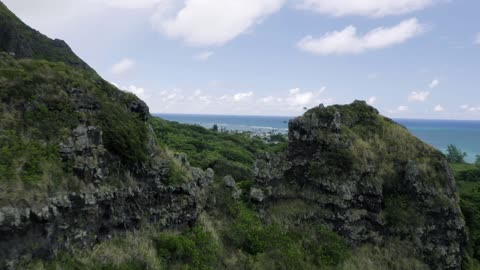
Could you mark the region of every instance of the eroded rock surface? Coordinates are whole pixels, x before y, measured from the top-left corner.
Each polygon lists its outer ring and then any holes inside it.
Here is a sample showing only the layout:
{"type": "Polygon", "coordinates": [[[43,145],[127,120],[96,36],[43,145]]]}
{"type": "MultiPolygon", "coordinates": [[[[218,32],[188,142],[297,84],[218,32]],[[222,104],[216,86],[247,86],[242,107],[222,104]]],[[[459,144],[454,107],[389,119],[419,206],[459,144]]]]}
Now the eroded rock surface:
{"type": "Polygon", "coordinates": [[[253,201],[261,202],[267,213],[269,208],[279,203],[300,200],[310,207],[308,214],[297,216],[297,222],[313,224],[320,223],[326,224],[346,238],[351,246],[358,246],[365,243],[383,244],[394,239],[408,240],[413,243],[417,256],[425,261],[433,269],[460,269],[466,238],[464,221],[458,203],[454,178],[447,162],[442,154],[415,138],[403,127],[379,115],[377,111],[362,101],[345,106],[318,107],[309,111],[303,116],[291,121],[289,125],[289,146],[285,154],[276,156],[266,155],[257,161],[255,171],[256,177],[255,194],[269,194],[269,196],[253,201]]]}

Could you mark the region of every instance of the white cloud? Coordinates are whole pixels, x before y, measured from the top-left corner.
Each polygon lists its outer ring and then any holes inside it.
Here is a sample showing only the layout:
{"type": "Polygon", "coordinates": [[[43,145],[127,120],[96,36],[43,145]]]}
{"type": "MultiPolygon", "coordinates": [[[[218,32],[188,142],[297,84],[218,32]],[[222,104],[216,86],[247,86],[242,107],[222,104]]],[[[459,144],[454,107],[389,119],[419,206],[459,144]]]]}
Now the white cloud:
{"type": "Polygon", "coordinates": [[[135,85],[124,86],[120,86],[114,83],[112,83],[113,85],[122,90],[126,92],[129,92],[134,94],[141,99],[145,99],[148,98],[148,94],[146,92],[144,88],[135,86],[135,85]]]}
{"type": "Polygon", "coordinates": [[[119,8],[138,9],[151,8],[158,4],[165,4],[167,0],[87,0],[87,2],[89,1],[93,3],[102,4],[104,4],[110,6],[119,8]]]}
{"type": "Polygon", "coordinates": [[[318,39],[311,36],[307,36],[297,43],[297,47],[301,50],[320,55],[340,54],[358,54],[370,50],[387,48],[399,44],[403,43],[412,38],[419,35],[425,31],[425,26],[419,23],[416,17],[408,20],[403,21],[397,25],[392,27],[380,27],[372,30],[362,36],[357,34],[357,29],[353,26],[349,26],[341,31],[328,32],[318,39]]]}
{"type": "Polygon", "coordinates": [[[239,93],[235,94],[233,98],[235,99],[233,100],[237,102],[242,101],[251,97],[255,94],[254,93],[250,91],[250,92],[243,93],[239,93]]]}
{"type": "Polygon", "coordinates": [[[111,82],[110,83],[117,88],[122,90],[123,91],[132,93],[139,97],[139,98],[144,99],[148,97],[148,95],[145,90],[144,88],[135,86],[136,85],[122,86],[118,85],[117,83],[111,82]]]}
{"type": "Polygon", "coordinates": [[[441,82],[437,79],[435,79],[429,84],[429,88],[432,89],[436,88],[439,84],[441,82]]]}
{"type": "Polygon", "coordinates": [[[192,0],[179,1],[183,4],[170,0],[170,9],[161,5],[152,19],[154,27],[171,38],[182,40],[189,44],[197,46],[217,46],[222,45],[230,41],[249,30],[256,24],[260,23],[263,19],[279,10],[285,2],[285,0],[192,0]]]}
{"type": "Polygon", "coordinates": [[[311,103],[314,97],[314,93],[312,92],[308,92],[302,93],[300,89],[297,88],[295,89],[290,90],[290,96],[288,100],[290,106],[305,106],[311,103]]]}
{"type": "Polygon", "coordinates": [[[428,91],[412,91],[408,98],[410,100],[408,101],[419,102],[423,102],[428,99],[429,95],[430,97],[430,92],[428,91]]]}
{"type": "Polygon", "coordinates": [[[479,112],[480,111],[480,107],[471,107],[467,109],[469,110],[467,111],[474,112],[479,112]]]}
{"type": "Polygon", "coordinates": [[[196,55],[195,56],[194,58],[199,61],[205,61],[209,59],[210,57],[214,55],[214,52],[210,51],[204,51],[206,52],[202,52],[196,55]]]}
{"type": "Polygon", "coordinates": [[[397,113],[400,112],[404,112],[408,111],[408,107],[403,105],[399,106],[398,106],[396,110],[392,112],[396,113],[397,111],[397,113]]]}
{"type": "Polygon", "coordinates": [[[443,112],[445,110],[444,107],[439,104],[440,105],[436,105],[434,109],[435,112],[443,112]]]}
{"type": "Polygon", "coordinates": [[[407,112],[409,111],[409,107],[402,105],[398,106],[396,109],[388,110],[387,111],[388,113],[393,114],[397,114],[407,112]]]}
{"type": "Polygon", "coordinates": [[[257,98],[254,92],[250,92],[226,94],[222,91],[199,89],[182,89],[176,88],[154,92],[149,92],[145,91],[148,96],[146,102],[150,107],[152,112],[187,113],[197,113],[220,114],[227,112],[230,114],[247,115],[298,115],[303,113],[303,107],[311,108],[317,106],[322,103],[328,105],[333,104],[333,99],[322,95],[326,88],[313,91],[307,91],[297,88],[287,91],[279,92],[275,95],[261,96],[257,98]]]}
{"type": "Polygon", "coordinates": [[[326,87],[322,87],[319,91],[303,91],[299,88],[296,88],[289,90],[289,95],[285,99],[287,105],[292,108],[296,108],[311,107],[319,105],[321,103],[325,103],[329,104],[333,101],[331,99],[327,99],[321,98],[322,93],[325,91],[326,87]]]}
{"type": "Polygon", "coordinates": [[[480,33],[478,33],[475,37],[474,42],[475,44],[480,45],[480,33]]]}
{"type": "Polygon", "coordinates": [[[377,99],[377,97],[373,96],[371,97],[367,100],[367,104],[372,105],[374,105],[376,103],[377,99]]]}
{"type": "Polygon", "coordinates": [[[120,61],[112,66],[111,71],[114,75],[121,75],[126,73],[134,69],[136,65],[136,63],[134,60],[127,58],[125,58],[120,61]]]}
{"type": "Polygon", "coordinates": [[[302,0],[301,8],[311,10],[323,14],[334,16],[346,16],[355,15],[373,17],[382,17],[392,15],[400,15],[423,9],[433,4],[434,0],[302,0]]]}
{"type": "Polygon", "coordinates": [[[134,85],[131,85],[123,89],[125,90],[138,96],[139,96],[143,95],[145,91],[144,88],[138,87],[134,85]]]}
{"type": "Polygon", "coordinates": [[[282,8],[287,0],[33,0],[4,0],[8,6],[18,13],[23,18],[27,18],[26,22],[46,33],[53,37],[60,37],[71,36],[70,32],[76,32],[74,28],[89,26],[93,31],[97,30],[94,26],[101,18],[109,17],[109,22],[98,28],[98,33],[104,34],[101,30],[108,26],[115,26],[116,28],[109,32],[123,33],[128,29],[135,31],[137,26],[146,19],[150,20],[152,27],[171,38],[181,40],[191,45],[204,46],[217,46],[222,45],[251,30],[265,19],[282,8]],[[124,12],[120,9],[132,10],[137,9],[133,12],[124,12]],[[134,18],[139,19],[135,23],[134,18]],[[84,18],[88,18],[87,23],[84,18]]]}
{"type": "Polygon", "coordinates": [[[202,90],[200,89],[196,89],[194,93],[194,96],[200,96],[202,94],[202,90]]]}
{"type": "Polygon", "coordinates": [[[397,108],[398,113],[399,112],[404,112],[408,111],[408,107],[406,106],[402,106],[404,105],[400,106],[397,108]]]}
{"type": "Polygon", "coordinates": [[[259,100],[264,103],[269,103],[274,102],[275,98],[272,96],[266,96],[268,97],[264,97],[259,100]]]}
{"type": "Polygon", "coordinates": [[[460,106],[460,108],[466,111],[471,112],[480,112],[480,107],[475,107],[468,105],[465,104],[465,105],[460,106]]]}

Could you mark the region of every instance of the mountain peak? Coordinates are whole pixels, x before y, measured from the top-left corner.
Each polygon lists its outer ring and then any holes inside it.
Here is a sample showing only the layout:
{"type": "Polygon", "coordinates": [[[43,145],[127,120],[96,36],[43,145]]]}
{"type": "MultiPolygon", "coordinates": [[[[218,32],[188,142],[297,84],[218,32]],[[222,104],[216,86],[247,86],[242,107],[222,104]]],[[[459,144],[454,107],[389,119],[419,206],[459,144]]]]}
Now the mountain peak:
{"type": "Polygon", "coordinates": [[[33,29],[24,23],[1,2],[0,3],[0,51],[4,51],[18,59],[27,58],[45,60],[53,62],[62,62],[72,66],[90,69],[88,65],[76,55],[67,44],[62,40],[57,39],[53,40],[33,29]]]}

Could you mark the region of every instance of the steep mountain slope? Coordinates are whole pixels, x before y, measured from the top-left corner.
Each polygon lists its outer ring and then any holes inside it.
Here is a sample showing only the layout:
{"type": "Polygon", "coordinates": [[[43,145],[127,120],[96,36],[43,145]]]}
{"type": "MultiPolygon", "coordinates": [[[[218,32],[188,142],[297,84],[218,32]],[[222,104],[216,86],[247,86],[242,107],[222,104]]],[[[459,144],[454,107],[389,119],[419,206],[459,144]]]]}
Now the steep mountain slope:
{"type": "Polygon", "coordinates": [[[27,26],[10,11],[7,8],[4,4],[0,2],[0,51],[7,52],[18,58],[30,58],[47,60],[53,62],[62,62],[70,65],[88,69],[88,65],[75,55],[64,41],[60,40],[52,40],[35,30],[27,26]]]}
{"type": "Polygon", "coordinates": [[[244,135],[228,134],[152,119],[145,103],[133,95],[119,90],[98,76],[62,42],[51,40],[25,25],[0,2],[0,269],[345,269],[460,269],[466,242],[464,223],[458,204],[454,180],[443,155],[414,137],[406,130],[361,101],[346,106],[317,107],[291,122],[287,150],[244,135]],[[171,150],[189,153],[194,164],[206,170],[191,167],[186,155],[171,150]]]}
{"type": "Polygon", "coordinates": [[[1,4],[0,9],[0,232],[0,269],[7,267],[13,269],[20,259],[39,258],[48,258],[60,251],[69,251],[77,247],[91,246],[120,232],[136,228],[143,222],[158,221],[164,227],[185,224],[194,220],[202,207],[204,187],[213,180],[213,171],[206,172],[191,167],[156,145],[155,136],[148,121],[150,117],[148,107],[134,95],[121,91],[101,78],[73,53],[63,42],[51,40],[26,26],[1,4]]]}

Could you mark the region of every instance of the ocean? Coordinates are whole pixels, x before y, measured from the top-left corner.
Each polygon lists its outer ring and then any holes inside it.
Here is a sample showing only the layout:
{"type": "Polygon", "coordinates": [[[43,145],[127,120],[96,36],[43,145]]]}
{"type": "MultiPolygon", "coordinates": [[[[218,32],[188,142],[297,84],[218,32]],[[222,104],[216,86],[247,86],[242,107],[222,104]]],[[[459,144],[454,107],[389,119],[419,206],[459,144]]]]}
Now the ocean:
{"type": "MultiPolygon", "coordinates": [[[[455,145],[467,154],[467,162],[475,162],[476,155],[480,155],[480,121],[440,120],[395,119],[394,120],[407,128],[416,136],[422,140],[443,152],[445,152],[449,144],[455,145]]],[[[256,133],[288,133],[288,121],[293,117],[269,116],[242,116],[220,115],[200,115],[178,114],[156,114],[154,115],[167,120],[182,123],[200,125],[207,128],[212,128],[215,123],[221,129],[225,129],[231,131],[250,131],[256,133]]]]}

